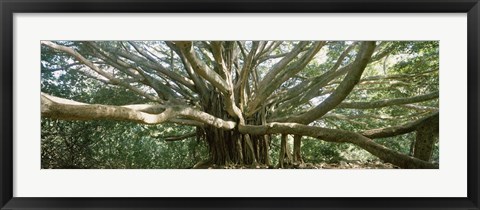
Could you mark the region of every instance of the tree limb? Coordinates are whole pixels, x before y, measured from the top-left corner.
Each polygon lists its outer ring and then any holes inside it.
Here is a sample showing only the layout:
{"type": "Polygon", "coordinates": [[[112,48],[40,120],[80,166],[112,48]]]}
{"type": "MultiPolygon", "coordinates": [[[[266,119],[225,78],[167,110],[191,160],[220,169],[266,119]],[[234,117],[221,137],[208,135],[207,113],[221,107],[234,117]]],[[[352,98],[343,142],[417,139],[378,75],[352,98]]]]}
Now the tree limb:
{"type": "Polygon", "coordinates": [[[409,104],[421,102],[436,99],[439,97],[439,92],[434,92],[428,94],[417,96],[407,98],[403,98],[389,99],[376,101],[366,102],[344,102],[338,105],[337,108],[363,109],[367,109],[378,108],[395,105],[409,104]]]}
{"type": "Polygon", "coordinates": [[[300,42],[284,57],[278,62],[272,66],[272,67],[261,81],[259,82],[258,87],[252,101],[248,104],[247,112],[247,116],[251,115],[259,106],[276,88],[271,87],[273,81],[288,64],[291,61],[308,45],[308,42],[300,42]]]}
{"type": "Polygon", "coordinates": [[[187,59],[180,49],[171,42],[165,42],[168,47],[172,50],[179,56],[182,63],[187,73],[193,81],[196,89],[202,98],[207,96],[208,89],[204,81],[200,79],[201,78],[197,75],[196,75],[191,65],[187,60],[187,59]]]}
{"type": "Polygon", "coordinates": [[[194,71],[211,83],[211,84],[217,88],[223,93],[228,93],[229,91],[228,85],[225,80],[221,78],[221,76],[211,69],[205,64],[196,57],[193,47],[191,42],[175,42],[174,44],[180,49],[190,63],[194,71]]]}
{"type": "Polygon", "coordinates": [[[403,105],[400,105],[403,107],[416,110],[419,111],[437,111],[439,110],[438,107],[423,106],[411,104],[407,104],[403,105]]]}
{"type": "Polygon", "coordinates": [[[54,118],[54,119],[77,120],[90,120],[94,119],[103,120],[116,120],[131,121],[146,124],[160,124],[175,116],[172,109],[168,108],[160,114],[150,114],[132,109],[127,107],[93,104],[85,104],[64,99],[59,101],[58,98],[49,97],[49,95],[42,93],[41,98],[41,111],[42,117],[54,118]]]}
{"type": "Polygon", "coordinates": [[[115,120],[130,121],[145,124],[159,124],[165,122],[178,116],[183,117],[213,126],[219,128],[229,130],[233,129],[236,125],[236,123],[231,121],[226,121],[215,117],[207,113],[189,107],[176,105],[163,105],[164,111],[158,114],[150,114],[147,112],[139,111],[142,110],[151,109],[158,108],[150,105],[137,105],[117,106],[94,104],[87,104],[51,96],[42,92],[41,97],[41,111],[42,117],[71,120],[115,120]]]}
{"type": "Polygon", "coordinates": [[[388,162],[403,168],[422,168],[429,169],[438,168],[438,165],[421,160],[398,152],[385,147],[360,134],[343,130],[331,129],[310,126],[294,123],[270,123],[266,125],[239,125],[239,130],[241,133],[253,135],[280,134],[290,134],[308,136],[330,142],[347,143],[352,143],[362,148],[386,162],[388,162]]]}
{"type": "Polygon", "coordinates": [[[180,141],[188,138],[195,137],[197,135],[196,132],[191,132],[193,133],[188,133],[183,135],[175,136],[170,136],[160,137],[158,138],[163,139],[168,142],[176,141],[180,141]]]}
{"type": "Polygon", "coordinates": [[[151,95],[146,94],[145,91],[143,91],[121,80],[114,77],[113,75],[102,70],[100,68],[84,57],[79,53],[73,49],[71,48],[56,44],[52,42],[48,41],[41,41],[41,45],[42,44],[56,50],[62,51],[71,55],[76,58],[76,59],[90,68],[99,74],[108,79],[110,83],[114,84],[118,84],[127,88],[153,101],[161,102],[159,98],[151,95]]]}
{"type": "Polygon", "coordinates": [[[380,138],[390,137],[404,134],[412,132],[416,130],[418,126],[427,121],[429,121],[433,119],[439,119],[439,114],[438,112],[434,112],[434,113],[422,118],[415,121],[404,124],[403,125],[384,128],[375,129],[364,131],[361,134],[366,137],[371,139],[380,138]]]}
{"type": "MultiPolygon", "coordinates": [[[[339,69],[340,66],[346,57],[350,52],[359,43],[355,42],[342,52],[342,53],[337,59],[336,64],[327,71],[321,75],[313,78],[307,79],[285,92],[272,98],[279,98],[279,102],[287,102],[282,104],[283,108],[279,106],[279,110],[289,106],[293,106],[295,104],[300,104],[304,103],[317,95],[319,89],[327,84],[332,80],[340,76],[345,74],[350,71],[352,64],[350,64],[339,69]]],[[[269,100],[273,100],[270,97],[269,100]]]]}
{"type": "Polygon", "coordinates": [[[362,42],[360,51],[354,62],[351,70],[343,80],[336,90],[321,103],[314,108],[300,115],[288,118],[289,119],[285,121],[295,122],[305,124],[307,124],[321,117],[329,111],[334,108],[344,100],[349,94],[353,90],[354,86],[358,83],[362,74],[368,63],[371,56],[374,51],[375,47],[375,42],[362,42]]]}

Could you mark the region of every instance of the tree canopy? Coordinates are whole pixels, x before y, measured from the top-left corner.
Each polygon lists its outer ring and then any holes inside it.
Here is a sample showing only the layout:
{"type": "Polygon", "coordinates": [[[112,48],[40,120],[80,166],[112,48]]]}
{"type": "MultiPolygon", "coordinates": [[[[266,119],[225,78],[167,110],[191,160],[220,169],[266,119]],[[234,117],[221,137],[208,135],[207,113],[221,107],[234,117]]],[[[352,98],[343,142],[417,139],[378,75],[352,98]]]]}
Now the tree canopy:
{"type": "Polygon", "coordinates": [[[377,161],[401,168],[438,168],[439,86],[439,44],[435,41],[41,41],[41,60],[42,168],[235,168],[242,167],[265,168],[319,168],[318,163],[362,161],[377,161]]]}

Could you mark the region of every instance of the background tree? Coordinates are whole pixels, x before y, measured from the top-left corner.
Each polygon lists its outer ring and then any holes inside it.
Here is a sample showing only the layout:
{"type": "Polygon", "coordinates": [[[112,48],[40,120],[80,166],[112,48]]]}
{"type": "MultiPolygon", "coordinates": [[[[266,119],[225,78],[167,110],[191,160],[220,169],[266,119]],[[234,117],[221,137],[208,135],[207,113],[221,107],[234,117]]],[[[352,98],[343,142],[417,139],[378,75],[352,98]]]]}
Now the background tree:
{"type": "Polygon", "coordinates": [[[375,157],[403,168],[438,168],[438,42],[308,41],[77,41],[42,41],[42,158],[51,166],[51,148],[59,148],[66,153],[55,167],[98,167],[99,154],[109,153],[113,159],[122,157],[125,161],[111,161],[110,168],[187,167],[202,159],[207,160],[196,165],[239,166],[272,166],[274,161],[281,167],[303,164],[303,159],[321,161],[318,154],[312,159],[310,154],[330,148],[336,159],[346,159],[345,151],[366,151],[375,157]],[[185,139],[196,139],[195,141],[177,142],[180,150],[173,152],[175,148],[162,148],[166,141],[180,141],[185,139]],[[66,124],[65,120],[115,120],[111,121],[74,122],[74,126],[66,124]],[[302,155],[302,139],[307,139],[308,151],[307,156],[302,155]],[[95,130],[94,134],[80,131],[78,126],[95,130]],[[132,123],[122,124],[115,121],[127,121],[132,123]],[[159,165],[160,160],[171,160],[159,165]],[[98,142],[109,142],[108,146],[98,142]],[[142,151],[138,155],[131,151],[142,151]],[[75,139],[67,136],[72,133],[75,139]],[[318,140],[337,144],[323,143],[318,140]],[[322,149],[311,149],[318,146],[322,149]]]}

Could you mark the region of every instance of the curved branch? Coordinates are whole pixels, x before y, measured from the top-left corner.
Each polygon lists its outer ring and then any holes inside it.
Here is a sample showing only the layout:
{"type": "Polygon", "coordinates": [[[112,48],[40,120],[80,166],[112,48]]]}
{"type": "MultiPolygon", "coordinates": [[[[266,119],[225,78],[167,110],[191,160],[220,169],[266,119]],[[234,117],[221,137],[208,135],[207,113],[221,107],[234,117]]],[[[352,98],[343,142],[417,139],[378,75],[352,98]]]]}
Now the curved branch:
{"type": "MultiPolygon", "coordinates": [[[[278,62],[272,66],[272,67],[260,82],[257,90],[252,100],[248,103],[246,116],[249,116],[253,114],[264,100],[273,93],[276,88],[284,81],[283,77],[286,71],[285,70],[290,62],[297,57],[308,44],[309,43],[304,41],[299,43],[284,57],[278,62]]],[[[294,66],[299,66],[298,70],[292,67],[291,72],[301,70],[300,66],[304,63],[307,64],[303,61],[309,60],[317,53],[323,45],[323,42],[318,42],[310,49],[310,53],[308,53],[298,62],[294,66]]]]}
{"type": "Polygon", "coordinates": [[[398,152],[387,148],[360,134],[342,130],[330,129],[310,126],[294,123],[270,123],[266,125],[239,125],[239,130],[241,133],[255,135],[278,134],[290,134],[307,136],[331,142],[348,143],[354,144],[362,148],[386,162],[388,162],[403,168],[430,168],[428,169],[438,168],[438,165],[421,160],[398,152]]]}
{"type": "Polygon", "coordinates": [[[205,64],[196,57],[193,47],[191,42],[180,42],[176,41],[178,42],[174,42],[175,46],[179,48],[180,50],[185,56],[190,63],[194,71],[211,83],[211,84],[217,88],[223,93],[228,93],[229,91],[229,87],[227,83],[224,79],[221,78],[221,76],[211,69],[205,64]]]}
{"type": "Polygon", "coordinates": [[[181,141],[188,138],[195,137],[197,135],[196,132],[191,132],[193,133],[189,133],[177,136],[169,136],[161,137],[159,138],[163,139],[168,142],[179,141],[181,141]]]}
{"type": "Polygon", "coordinates": [[[287,91],[271,98],[268,100],[271,100],[278,97],[281,104],[278,109],[281,110],[287,107],[296,106],[304,103],[317,96],[321,92],[323,92],[319,90],[326,85],[331,81],[336,78],[348,73],[353,65],[353,63],[340,67],[341,63],[344,62],[345,57],[353,50],[358,43],[354,42],[348,47],[342,53],[337,59],[336,64],[327,71],[319,76],[307,79],[303,81],[299,84],[293,87],[287,91]]]}
{"type": "Polygon", "coordinates": [[[151,95],[146,94],[145,92],[140,89],[133,86],[121,80],[116,78],[111,74],[107,72],[104,71],[87,59],[79,53],[73,49],[65,46],[59,45],[49,41],[41,41],[41,45],[42,44],[49,47],[66,53],[69,54],[74,57],[79,61],[87,66],[102,76],[108,79],[110,83],[114,84],[118,84],[131,90],[153,101],[155,101],[159,102],[160,100],[159,98],[151,95]]]}
{"type": "Polygon", "coordinates": [[[344,61],[345,57],[353,50],[358,43],[359,42],[354,42],[343,51],[337,59],[336,63],[334,65],[329,71],[333,71],[337,70],[344,61]]]}
{"type": "Polygon", "coordinates": [[[341,103],[349,94],[353,90],[354,86],[358,83],[362,74],[368,63],[371,56],[374,51],[375,47],[375,42],[362,42],[361,47],[359,54],[353,63],[352,69],[333,93],[317,106],[311,110],[297,116],[291,117],[287,121],[302,123],[303,124],[307,124],[321,117],[341,103]]]}
{"type": "Polygon", "coordinates": [[[420,72],[413,74],[403,74],[385,75],[381,75],[366,77],[360,80],[363,81],[382,80],[398,79],[409,80],[409,78],[422,77],[427,76],[431,76],[430,73],[438,73],[438,69],[433,69],[435,70],[431,70],[420,72]]]}
{"type": "Polygon", "coordinates": [[[378,108],[395,105],[399,105],[416,103],[430,100],[437,99],[439,96],[439,91],[427,94],[408,98],[403,98],[389,99],[376,101],[366,102],[344,102],[338,105],[337,108],[341,108],[362,109],[367,109],[378,108]]]}
{"type": "Polygon", "coordinates": [[[380,138],[390,137],[404,134],[412,132],[416,130],[417,130],[418,126],[426,122],[432,122],[436,120],[438,122],[439,117],[439,113],[438,112],[434,112],[434,113],[422,118],[412,122],[407,123],[402,125],[384,128],[374,129],[365,131],[361,133],[364,136],[371,139],[380,138]]]}
{"type": "Polygon", "coordinates": [[[188,78],[182,75],[180,75],[174,72],[167,69],[158,63],[154,63],[141,57],[131,53],[124,51],[120,50],[116,50],[115,53],[120,56],[130,60],[136,63],[136,65],[144,66],[148,68],[152,69],[161,74],[158,75],[164,75],[172,79],[173,80],[178,82],[193,91],[195,90],[193,81],[192,81],[188,78]]]}
{"type": "Polygon", "coordinates": [[[423,106],[411,104],[406,104],[404,105],[400,105],[403,107],[419,111],[437,111],[439,110],[438,107],[423,106]]]}
{"type": "Polygon", "coordinates": [[[42,117],[54,118],[54,119],[77,120],[88,120],[92,119],[103,120],[118,120],[131,121],[146,124],[157,124],[162,123],[175,116],[172,109],[168,108],[160,114],[150,114],[132,109],[127,107],[93,104],[85,104],[65,99],[60,100],[56,97],[52,97],[46,94],[42,93],[41,98],[41,113],[42,117]]]}
{"type": "Polygon", "coordinates": [[[165,44],[172,50],[180,57],[180,60],[183,65],[185,70],[191,79],[193,80],[196,90],[198,90],[198,94],[203,97],[206,97],[208,90],[208,89],[204,81],[197,75],[195,73],[192,67],[185,56],[179,48],[177,47],[171,42],[166,41],[165,44]]]}
{"type": "Polygon", "coordinates": [[[190,107],[174,105],[170,106],[162,105],[137,105],[117,106],[94,104],[87,104],[60,98],[41,93],[41,113],[42,117],[71,120],[115,120],[130,121],[145,124],[158,124],[172,120],[177,117],[183,117],[213,126],[219,128],[229,130],[235,128],[236,124],[235,122],[222,120],[202,111],[196,110],[190,107]],[[147,112],[153,113],[162,109],[163,108],[165,110],[158,114],[151,114],[147,112]]]}

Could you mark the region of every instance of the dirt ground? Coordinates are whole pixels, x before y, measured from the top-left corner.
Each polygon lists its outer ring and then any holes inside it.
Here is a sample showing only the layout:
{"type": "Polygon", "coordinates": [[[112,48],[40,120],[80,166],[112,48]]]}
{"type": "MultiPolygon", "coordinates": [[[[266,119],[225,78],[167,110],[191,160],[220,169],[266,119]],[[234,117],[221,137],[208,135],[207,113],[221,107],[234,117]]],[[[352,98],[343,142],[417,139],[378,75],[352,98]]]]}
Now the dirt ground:
{"type": "MultiPolygon", "coordinates": [[[[300,163],[288,165],[281,169],[398,169],[400,168],[389,163],[385,163],[380,161],[341,161],[337,163],[300,163]]],[[[240,166],[236,165],[224,166],[209,165],[198,169],[280,169],[280,168],[273,166],[258,165],[252,166],[240,166]]]]}

